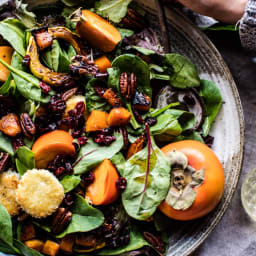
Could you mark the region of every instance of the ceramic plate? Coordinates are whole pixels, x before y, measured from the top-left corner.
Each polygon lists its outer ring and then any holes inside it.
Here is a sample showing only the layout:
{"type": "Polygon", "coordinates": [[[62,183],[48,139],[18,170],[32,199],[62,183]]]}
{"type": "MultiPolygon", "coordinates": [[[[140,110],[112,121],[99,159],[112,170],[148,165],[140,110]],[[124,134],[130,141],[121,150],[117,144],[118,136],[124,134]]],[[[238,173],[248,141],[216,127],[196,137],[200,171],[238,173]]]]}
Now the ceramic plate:
{"type": "MultiPolygon", "coordinates": [[[[194,251],[207,237],[220,220],[229,205],[233,194],[236,188],[239,177],[241,166],[243,153],[244,131],[244,122],[241,104],[237,89],[231,74],[219,53],[207,37],[177,11],[172,9],[166,9],[167,18],[172,50],[186,56],[197,66],[201,78],[213,81],[219,88],[224,100],[224,104],[212,129],[211,134],[215,137],[213,149],[220,159],[224,167],[225,173],[225,182],[226,182],[224,195],[222,200],[217,207],[212,213],[201,219],[195,221],[185,222],[171,222],[169,233],[169,245],[168,256],[183,256],[188,255],[194,251]]],[[[142,7],[147,11],[150,18],[151,25],[159,31],[157,15],[154,6],[154,1],[150,0],[138,0],[142,7]]],[[[30,7],[41,5],[51,4],[56,1],[50,0],[29,0],[30,7]]]]}

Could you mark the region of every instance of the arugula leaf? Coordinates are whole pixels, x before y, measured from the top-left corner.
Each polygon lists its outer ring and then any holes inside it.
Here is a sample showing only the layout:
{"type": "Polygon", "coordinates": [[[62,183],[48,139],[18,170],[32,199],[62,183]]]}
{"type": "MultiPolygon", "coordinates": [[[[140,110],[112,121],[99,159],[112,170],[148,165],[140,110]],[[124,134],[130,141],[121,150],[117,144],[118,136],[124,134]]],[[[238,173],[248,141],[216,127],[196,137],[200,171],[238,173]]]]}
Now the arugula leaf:
{"type": "Polygon", "coordinates": [[[142,248],[144,246],[151,246],[145,239],[141,233],[139,231],[135,225],[133,225],[131,226],[130,235],[130,241],[126,246],[115,248],[117,249],[104,249],[97,255],[102,255],[106,256],[113,255],[119,255],[124,253],[142,248]]]}
{"type": "Polygon", "coordinates": [[[5,82],[0,88],[0,95],[7,95],[5,96],[11,95],[15,95],[16,90],[16,86],[15,82],[14,82],[11,74],[10,73],[6,82],[5,80],[5,82]]]}
{"type": "Polygon", "coordinates": [[[35,17],[36,17],[34,13],[27,10],[27,8],[28,4],[25,4],[21,1],[23,0],[15,0],[16,6],[15,16],[17,16],[23,23],[27,28],[32,28],[36,23],[35,17]]]}
{"type": "Polygon", "coordinates": [[[13,248],[13,238],[12,225],[11,218],[9,214],[4,206],[0,204],[0,231],[1,229],[0,236],[0,240],[1,240],[5,243],[13,248]]]}
{"type": "Polygon", "coordinates": [[[68,234],[78,232],[87,232],[97,228],[103,224],[104,220],[104,216],[101,212],[101,211],[95,208],[88,204],[88,203],[84,198],[79,195],[77,195],[77,197],[73,206],[71,210],[73,214],[72,216],[72,220],[67,229],[56,237],[61,238],[68,234]]]}
{"type": "Polygon", "coordinates": [[[12,146],[10,139],[1,132],[0,133],[0,150],[1,150],[8,153],[12,156],[14,155],[13,147],[12,146]]]}
{"type": "Polygon", "coordinates": [[[125,190],[122,194],[122,201],[125,209],[128,214],[132,217],[139,220],[145,220],[153,215],[158,206],[165,197],[169,189],[170,181],[170,172],[171,168],[170,163],[163,153],[156,145],[152,137],[152,142],[150,158],[149,165],[149,171],[148,180],[146,186],[146,190],[144,191],[147,169],[148,154],[148,150],[147,146],[143,149],[134,155],[126,161],[123,175],[127,181],[127,186],[125,190]]]}
{"type": "Polygon", "coordinates": [[[16,19],[10,18],[8,19],[6,19],[0,22],[0,34],[5,40],[9,42],[12,47],[21,55],[24,56],[26,52],[25,45],[24,46],[25,38],[24,34],[26,28],[22,22],[16,19]]]}
{"type": "Polygon", "coordinates": [[[93,78],[87,83],[86,88],[85,99],[86,97],[86,106],[89,112],[90,112],[93,110],[97,110],[108,111],[111,107],[106,100],[99,97],[97,93],[95,92],[94,88],[96,85],[105,87],[106,85],[103,81],[99,79],[93,78]]]}
{"type": "Polygon", "coordinates": [[[46,96],[43,95],[41,89],[39,85],[39,79],[28,73],[23,71],[22,62],[22,57],[16,52],[15,52],[12,57],[12,62],[11,66],[2,60],[0,58],[0,63],[2,64],[11,71],[13,77],[18,90],[24,98],[33,100],[38,101],[44,103],[48,103],[50,99],[50,95],[46,96]]]}
{"type": "Polygon", "coordinates": [[[195,65],[188,60],[188,59],[183,56],[178,54],[173,53],[171,54],[167,54],[163,57],[165,58],[164,63],[165,64],[173,67],[174,72],[170,78],[171,85],[178,88],[182,88],[199,87],[200,85],[200,80],[197,69],[196,69],[195,65]]]}
{"type": "Polygon", "coordinates": [[[131,54],[124,54],[119,56],[113,60],[112,65],[113,68],[108,68],[109,77],[108,86],[112,88],[117,89],[118,89],[119,92],[119,86],[116,88],[119,83],[120,74],[123,72],[132,73],[133,71],[136,75],[137,77],[137,90],[151,97],[152,97],[152,88],[150,85],[150,73],[148,64],[145,62],[139,57],[135,55],[131,54]],[[113,69],[114,67],[115,69],[115,73],[113,69]],[[118,75],[118,71],[119,73],[119,78],[118,75]]]}
{"type": "Polygon", "coordinates": [[[64,176],[62,180],[60,182],[64,188],[64,192],[67,193],[74,189],[74,188],[78,186],[81,181],[81,178],[79,176],[71,175],[68,175],[64,176]]]}
{"type": "Polygon", "coordinates": [[[204,137],[208,135],[213,122],[215,119],[221,107],[223,102],[221,94],[219,90],[216,85],[212,82],[207,80],[201,80],[201,84],[199,92],[200,96],[203,98],[205,105],[205,120],[202,127],[204,137]]]}
{"type": "Polygon", "coordinates": [[[20,175],[23,175],[27,170],[31,170],[31,169],[35,168],[35,155],[30,149],[25,146],[21,146],[23,147],[19,147],[17,151],[15,153],[16,158],[15,163],[16,161],[16,167],[20,175]]]}
{"type": "Polygon", "coordinates": [[[105,159],[110,159],[123,148],[123,138],[121,134],[119,133],[114,133],[114,135],[116,139],[117,140],[113,142],[108,146],[101,146],[93,141],[91,138],[88,141],[84,146],[82,146],[78,156],[78,159],[82,159],[76,164],[75,163],[74,169],[74,173],[77,174],[81,174],[85,172],[94,167],[100,163],[105,159]]]}
{"type": "Polygon", "coordinates": [[[43,256],[42,254],[35,250],[28,247],[23,243],[16,239],[14,239],[14,244],[17,249],[19,249],[20,253],[25,256],[43,256]]]}
{"type": "Polygon", "coordinates": [[[132,0],[100,0],[100,1],[95,3],[95,7],[96,13],[105,18],[106,18],[115,23],[119,23],[125,16],[126,15],[128,6],[132,0]]]}
{"type": "Polygon", "coordinates": [[[59,63],[60,47],[58,41],[55,39],[52,44],[51,49],[52,50],[45,51],[42,55],[42,59],[43,61],[50,69],[56,71],[54,72],[58,72],[59,63]]]}

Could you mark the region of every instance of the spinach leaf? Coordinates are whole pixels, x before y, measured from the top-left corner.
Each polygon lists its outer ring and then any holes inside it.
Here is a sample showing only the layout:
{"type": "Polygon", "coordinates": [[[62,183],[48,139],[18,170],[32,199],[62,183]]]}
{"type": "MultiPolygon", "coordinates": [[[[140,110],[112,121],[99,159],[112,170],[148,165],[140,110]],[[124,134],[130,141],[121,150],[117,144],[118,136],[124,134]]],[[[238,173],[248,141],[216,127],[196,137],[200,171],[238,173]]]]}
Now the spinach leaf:
{"type": "Polygon", "coordinates": [[[133,35],[134,33],[135,32],[129,29],[121,28],[117,28],[117,29],[120,33],[123,40],[124,37],[128,37],[133,35]]]}
{"type": "Polygon", "coordinates": [[[14,243],[15,247],[19,250],[22,255],[27,256],[43,256],[42,254],[35,250],[28,247],[23,243],[16,239],[14,239],[14,243]]]}
{"type": "MultiPolygon", "coordinates": [[[[9,254],[7,255],[6,256],[12,256],[17,255],[17,253],[14,249],[14,248],[4,242],[0,239],[0,253],[1,252],[4,253],[9,254]]],[[[1,253],[0,254],[2,256],[4,256],[6,255],[2,255],[1,253]]]]}
{"type": "Polygon", "coordinates": [[[38,101],[44,103],[48,103],[50,99],[50,95],[47,96],[43,95],[41,89],[39,85],[39,79],[28,73],[23,71],[24,70],[22,64],[22,57],[16,52],[15,51],[12,58],[12,62],[11,66],[9,65],[5,62],[0,59],[0,63],[2,64],[11,71],[13,77],[18,90],[24,98],[33,100],[38,101]]]}
{"type": "Polygon", "coordinates": [[[56,71],[54,72],[58,72],[59,63],[60,47],[58,41],[55,39],[52,44],[51,49],[52,50],[45,51],[42,55],[42,59],[46,66],[48,66],[50,69],[56,71]]]}
{"type": "Polygon", "coordinates": [[[74,189],[74,188],[78,186],[81,181],[81,178],[79,176],[71,175],[68,175],[64,176],[62,180],[60,182],[64,188],[64,192],[67,193],[74,189]]]}
{"type": "Polygon", "coordinates": [[[89,112],[90,112],[93,110],[97,110],[108,111],[111,107],[106,100],[99,97],[97,93],[95,92],[94,87],[98,85],[99,86],[103,85],[101,86],[105,87],[106,85],[103,81],[99,79],[93,78],[87,83],[86,88],[86,92],[85,96],[86,100],[86,106],[89,112]]]}
{"type": "Polygon", "coordinates": [[[9,42],[9,43],[20,55],[24,56],[26,52],[24,43],[25,39],[24,36],[25,30],[26,28],[22,22],[16,19],[10,18],[11,19],[6,19],[0,22],[0,34],[5,40],[9,42]]]}
{"type": "Polygon", "coordinates": [[[163,63],[168,66],[172,66],[173,68],[174,73],[171,75],[170,79],[171,85],[178,88],[182,88],[199,87],[200,85],[200,80],[197,69],[196,69],[195,65],[188,60],[188,59],[183,56],[178,54],[173,53],[171,54],[166,54],[164,57],[164,61],[163,63]]]}
{"type": "Polygon", "coordinates": [[[203,139],[199,133],[195,131],[191,131],[191,132],[179,135],[180,136],[176,137],[176,141],[187,140],[195,140],[200,142],[205,143],[203,139]]]}
{"type": "Polygon", "coordinates": [[[71,210],[73,214],[72,216],[72,220],[67,229],[57,236],[58,238],[62,238],[63,237],[67,234],[78,232],[87,232],[99,227],[103,224],[104,220],[104,216],[101,212],[101,211],[95,208],[88,204],[88,203],[84,198],[79,195],[77,195],[77,197],[73,206],[71,210]]]}
{"type": "Polygon", "coordinates": [[[139,231],[135,225],[133,225],[131,226],[130,235],[130,241],[128,245],[114,249],[104,249],[97,255],[102,255],[106,256],[111,255],[119,255],[123,253],[131,251],[136,250],[143,247],[144,246],[150,246],[150,245],[139,231]]]}
{"type": "Polygon", "coordinates": [[[121,176],[123,176],[125,165],[126,160],[125,159],[122,153],[120,152],[119,152],[116,154],[110,159],[113,164],[114,164],[118,171],[121,176]]]}
{"type": "Polygon", "coordinates": [[[11,73],[8,77],[7,81],[5,81],[5,82],[0,88],[0,95],[7,95],[5,96],[11,95],[15,95],[16,89],[16,85],[11,75],[11,73]]]}
{"type": "Polygon", "coordinates": [[[106,18],[115,23],[119,23],[125,17],[127,10],[128,5],[129,5],[132,0],[100,0],[100,1],[95,3],[95,7],[96,13],[105,18],[106,18]]]}
{"type": "Polygon", "coordinates": [[[170,172],[171,168],[170,163],[163,153],[156,145],[152,137],[152,143],[150,157],[148,155],[148,150],[147,146],[143,149],[134,155],[126,161],[123,175],[127,181],[127,186],[125,190],[122,194],[122,201],[125,209],[128,214],[132,217],[139,220],[145,220],[153,215],[158,206],[165,197],[169,189],[170,181],[170,172]],[[146,176],[147,172],[148,158],[149,160],[149,172],[148,179],[146,176]],[[148,180],[147,184],[144,183],[148,180]]]}
{"type": "Polygon", "coordinates": [[[199,92],[201,97],[203,97],[203,98],[205,105],[205,120],[202,127],[203,132],[203,136],[207,136],[209,133],[211,126],[217,115],[222,105],[222,97],[220,92],[216,85],[212,82],[207,80],[201,80],[201,84],[199,92]]]}
{"type": "Polygon", "coordinates": [[[113,142],[108,146],[101,146],[93,141],[92,139],[89,139],[87,143],[83,146],[82,146],[78,156],[78,158],[77,165],[75,162],[74,170],[75,174],[81,174],[85,172],[94,167],[100,163],[105,159],[110,159],[123,148],[123,138],[121,134],[119,133],[114,133],[114,135],[116,139],[117,140],[113,142]]]}
{"type": "Polygon", "coordinates": [[[172,108],[173,107],[179,106],[181,104],[178,102],[174,102],[176,103],[171,103],[164,107],[159,109],[150,109],[150,113],[151,117],[156,117],[164,112],[168,109],[172,108]]]}
{"type": "Polygon", "coordinates": [[[1,240],[12,248],[13,248],[13,240],[12,223],[11,218],[9,214],[4,206],[0,204],[0,231],[1,229],[0,236],[0,240],[1,240]]]}
{"type": "Polygon", "coordinates": [[[23,147],[19,147],[15,154],[16,158],[15,163],[16,161],[16,167],[20,175],[23,175],[27,170],[31,170],[31,169],[35,168],[35,155],[30,149],[25,146],[21,146],[23,147]]]}
{"type": "Polygon", "coordinates": [[[14,153],[12,145],[10,139],[4,135],[4,134],[0,132],[0,150],[1,150],[8,153],[12,156],[14,155],[14,153]]]}
{"type": "Polygon", "coordinates": [[[64,72],[68,73],[69,71],[69,66],[71,63],[71,58],[77,54],[74,52],[74,48],[70,45],[67,53],[65,50],[64,50],[60,48],[59,63],[58,72],[64,72]]]}
{"type": "Polygon", "coordinates": [[[116,88],[119,83],[120,73],[125,72],[129,73],[133,72],[136,74],[137,78],[137,90],[151,97],[152,97],[152,89],[150,85],[150,73],[148,64],[145,62],[139,57],[135,55],[131,54],[124,54],[119,56],[113,60],[112,65],[113,68],[109,68],[108,70],[109,76],[108,86],[118,90],[119,92],[119,86],[116,88]],[[116,68],[115,72],[111,69],[116,68]],[[118,73],[119,71],[119,77],[117,77],[118,73]]]}

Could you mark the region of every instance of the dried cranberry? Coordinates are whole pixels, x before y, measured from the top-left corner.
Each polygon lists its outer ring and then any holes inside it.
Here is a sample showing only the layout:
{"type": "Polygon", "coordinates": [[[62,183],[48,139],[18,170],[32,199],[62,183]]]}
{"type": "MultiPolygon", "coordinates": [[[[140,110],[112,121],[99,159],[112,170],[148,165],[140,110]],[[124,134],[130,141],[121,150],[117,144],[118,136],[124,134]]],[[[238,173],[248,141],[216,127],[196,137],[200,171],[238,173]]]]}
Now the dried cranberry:
{"type": "Polygon", "coordinates": [[[214,137],[209,135],[205,136],[207,137],[203,137],[203,139],[206,145],[211,148],[214,142],[214,137]]]}
{"type": "Polygon", "coordinates": [[[75,200],[75,198],[74,194],[68,193],[67,193],[64,198],[62,204],[63,207],[69,207],[73,205],[75,200]]]}
{"type": "Polygon", "coordinates": [[[121,191],[125,190],[126,186],[127,186],[127,182],[125,178],[123,177],[119,177],[116,181],[116,185],[117,189],[121,191]]]}
{"type": "Polygon", "coordinates": [[[30,56],[29,55],[25,55],[22,61],[22,65],[26,67],[29,67],[30,61],[30,56]]]}
{"type": "Polygon", "coordinates": [[[24,146],[25,144],[23,139],[21,138],[15,138],[12,140],[12,144],[14,152],[16,152],[18,148],[24,146]]]}
{"type": "Polygon", "coordinates": [[[64,167],[61,167],[57,168],[57,170],[55,172],[56,177],[60,177],[64,175],[65,169],[64,167]]]}
{"type": "Polygon", "coordinates": [[[82,184],[86,187],[93,183],[95,179],[95,174],[91,171],[89,171],[87,172],[81,176],[81,180],[82,184]]]}
{"type": "Polygon", "coordinates": [[[107,146],[111,144],[112,142],[116,140],[116,138],[115,137],[111,135],[97,134],[94,138],[94,142],[102,145],[107,145],[107,146]]]}
{"type": "Polygon", "coordinates": [[[146,122],[149,126],[153,126],[157,123],[157,119],[153,117],[148,117],[150,118],[146,118],[146,122]]]}
{"type": "Polygon", "coordinates": [[[81,137],[77,139],[79,144],[82,145],[84,145],[88,140],[88,138],[84,136],[82,137],[81,137]]]}
{"type": "Polygon", "coordinates": [[[95,92],[99,95],[98,96],[102,98],[106,90],[105,88],[99,86],[95,86],[94,88],[95,92]]]}
{"type": "Polygon", "coordinates": [[[50,92],[49,91],[51,90],[51,87],[45,83],[41,81],[40,81],[39,85],[43,92],[44,93],[46,94],[50,92]]]}
{"type": "Polygon", "coordinates": [[[132,106],[132,110],[136,120],[140,123],[143,124],[145,123],[145,121],[141,116],[137,110],[132,106]]]}
{"type": "Polygon", "coordinates": [[[49,109],[54,112],[61,113],[63,113],[64,112],[66,108],[66,104],[64,100],[61,99],[60,95],[56,95],[51,97],[50,102],[49,109]]]}
{"type": "Polygon", "coordinates": [[[80,115],[81,113],[82,115],[85,110],[85,105],[83,101],[81,101],[77,103],[75,109],[76,109],[78,114],[80,115]]]}

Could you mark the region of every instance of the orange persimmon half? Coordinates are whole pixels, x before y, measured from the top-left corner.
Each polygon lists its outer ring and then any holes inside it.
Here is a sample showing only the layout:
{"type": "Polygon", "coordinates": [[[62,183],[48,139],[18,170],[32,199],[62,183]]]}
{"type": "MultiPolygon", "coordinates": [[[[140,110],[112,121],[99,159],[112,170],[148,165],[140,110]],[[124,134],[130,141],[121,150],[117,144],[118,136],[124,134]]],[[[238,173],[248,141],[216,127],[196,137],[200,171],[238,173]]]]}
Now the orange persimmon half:
{"type": "Polygon", "coordinates": [[[119,177],[118,173],[116,169],[109,159],[105,159],[102,163],[95,168],[94,172],[95,178],[93,183],[87,187],[86,196],[85,194],[86,199],[88,199],[95,205],[106,205],[112,203],[118,198],[119,194],[119,193],[116,186],[116,181],[119,177]]]}
{"type": "MultiPolygon", "coordinates": [[[[11,63],[12,56],[14,51],[14,49],[8,46],[0,46],[0,59],[1,59],[10,65],[11,63]]],[[[1,64],[0,65],[0,82],[5,82],[8,78],[10,71],[5,67],[1,64]]]]}
{"type": "Polygon", "coordinates": [[[53,160],[56,156],[57,155],[61,154],[68,155],[73,154],[75,153],[75,149],[72,143],[73,142],[73,138],[68,132],[61,130],[57,130],[42,135],[36,140],[32,148],[32,152],[36,153],[35,154],[35,159],[36,167],[40,169],[41,168],[45,168],[48,166],[49,162],[53,160]]]}
{"type": "Polygon", "coordinates": [[[119,31],[112,25],[109,22],[98,15],[88,10],[82,10],[82,14],[81,21],[78,22],[76,28],[77,32],[80,36],[88,41],[91,45],[104,51],[104,52],[108,52],[112,51],[121,40],[121,35],[119,31]]]}
{"type": "Polygon", "coordinates": [[[186,210],[176,210],[169,205],[165,200],[160,204],[159,209],[166,215],[171,218],[178,220],[192,220],[203,216],[207,214],[215,208],[218,203],[221,199],[224,191],[224,186],[225,182],[224,171],[221,163],[213,151],[209,147],[202,143],[197,141],[189,140],[186,140],[178,142],[172,143],[166,146],[161,149],[164,153],[166,155],[174,149],[181,152],[185,154],[188,159],[188,164],[192,167],[197,170],[204,168],[205,172],[204,182],[199,186],[194,188],[197,194],[196,198],[191,207],[186,210]]]}

